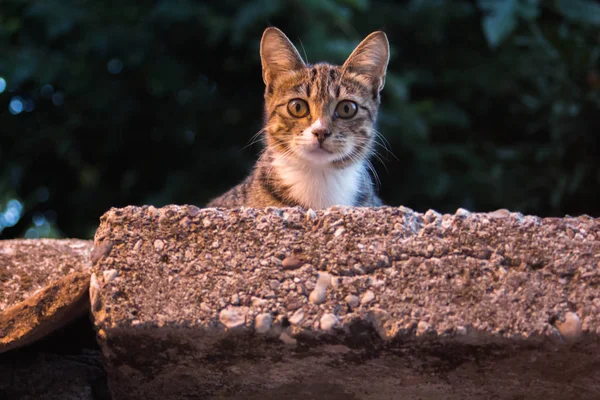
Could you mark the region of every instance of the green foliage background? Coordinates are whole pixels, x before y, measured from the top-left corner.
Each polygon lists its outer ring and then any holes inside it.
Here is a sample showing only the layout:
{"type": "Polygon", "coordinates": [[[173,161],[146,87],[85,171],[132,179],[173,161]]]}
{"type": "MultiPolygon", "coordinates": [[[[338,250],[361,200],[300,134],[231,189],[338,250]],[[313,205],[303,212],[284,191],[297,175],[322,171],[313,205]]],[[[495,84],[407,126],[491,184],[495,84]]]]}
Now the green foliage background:
{"type": "Polygon", "coordinates": [[[5,0],[0,3],[0,75],[7,85],[0,95],[0,238],[50,236],[92,237],[100,215],[113,205],[187,203],[200,205],[246,176],[261,146],[245,146],[261,126],[263,87],[258,50],[262,30],[271,24],[282,28],[312,63],[324,60],[340,64],[365,34],[384,28],[390,39],[393,51],[378,125],[395,157],[380,149],[385,164],[375,163],[381,180],[381,194],[386,204],[450,212],[459,207],[480,211],[504,208],[543,216],[586,213],[599,216],[598,192],[600,181],[598,134],[600,130],[600,5],[590,0],[488,0],[470,1],[418,0],[404,1],[362,0],[231,0],[196,2],[183,0],[161,1],[5,0]]]}

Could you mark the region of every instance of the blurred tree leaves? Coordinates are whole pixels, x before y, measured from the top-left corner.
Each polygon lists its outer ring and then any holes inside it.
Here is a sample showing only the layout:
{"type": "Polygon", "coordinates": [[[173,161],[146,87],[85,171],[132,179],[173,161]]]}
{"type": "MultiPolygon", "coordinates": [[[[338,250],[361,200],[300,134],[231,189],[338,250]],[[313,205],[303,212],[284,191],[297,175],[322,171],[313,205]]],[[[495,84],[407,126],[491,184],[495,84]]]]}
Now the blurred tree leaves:
{"type": "Polygon", "coordinates": [[[513,32],[517,25],[518,19],[533,20],[539,16],[539,0],[478,0],[479,6],[486,14],[482,21],[483,29],[489,44],[493,47],[496,47],[513,32]]]}
{"type": "Polygon", "coordinates": [[[152,2],[96,2],[84,0],[3,0],[0,5],[0,75],[8,85],[0,95],[0,212],[6,212],[8,204],[22,204],[19,219],[0,233],[0,238],[30,235],[91,237],[99,216],[110,207],[134,204],[201,203],[242,179],[255,161],[260,145],[246,146],[262,124],[262,84],[258,46],[263,29],[271,24],[282,28],[310,62],[325,61],[342,63],[360,40],[373,30],[384,29],[391,40],[391,59],[377,128],[389,143],[378,151],[385,164],[375,163],[381,179],[381,195],[388,204],[451,212],[460,206],[481,211],[504,207],[539,215],[600,214],[597,198],[600,183],[599,154],[600,65],[599,4],[590,0],[476,0],[333,0],[321,1],[227,0],[211,2],[159,0],[152,2]],[[10,104],[24,108],[16,114],[10,104]]]}
{"type": "Polygon", "coordinates": [[[581,23],[597,27],[600,26],[600,4],[591,0],[557,0],[558,8],[561,13],[566,19],[576,23],[581,23]]]}

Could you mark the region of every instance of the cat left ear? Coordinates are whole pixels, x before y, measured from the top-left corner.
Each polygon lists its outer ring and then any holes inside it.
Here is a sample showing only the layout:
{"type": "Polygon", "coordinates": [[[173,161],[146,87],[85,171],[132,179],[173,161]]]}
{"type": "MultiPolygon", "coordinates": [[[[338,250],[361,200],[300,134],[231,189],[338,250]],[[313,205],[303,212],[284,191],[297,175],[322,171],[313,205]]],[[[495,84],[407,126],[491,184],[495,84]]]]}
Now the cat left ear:
{"type": "Polygon", "coordinates": [[[342,68],[342,72],[351,72],[361,77],[366,79],[367,83],[374,86],[379,92],[383,89],[385,82],[385,76],[389,59],[389,43],[387,37],[383,31],[377,31],[372,33],[361,42],[347,59],[342,68]]]}
{"type": "Polygon", "coordinates": [[[269,27],[264,31],[261,42],[260,51],[263,79],[266,85],[273,81],[277,75],[291,71],[297,70],[305,67],[305,64],[297,50],[284,33],[280,30],[274,27],[269,27]]]}

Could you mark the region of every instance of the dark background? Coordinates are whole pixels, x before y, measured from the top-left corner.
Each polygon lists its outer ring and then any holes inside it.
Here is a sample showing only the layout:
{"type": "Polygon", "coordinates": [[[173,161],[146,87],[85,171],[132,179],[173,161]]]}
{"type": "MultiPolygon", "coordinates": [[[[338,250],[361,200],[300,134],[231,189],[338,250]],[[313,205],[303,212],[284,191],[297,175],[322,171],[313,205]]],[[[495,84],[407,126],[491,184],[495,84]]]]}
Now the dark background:
{"type": "Polygon", "coordinates": [[[389,142],[389,151],[378,149],[384,162],[375,162],[381,181],[381,196],[387,204],[450,212],[461,206],[478,212],[503,208],[546,216],[587,213],[599,217],[600,49],[600,4],[590,0],[418,1],[330,0],[108,1],[28,1],[2,0],[0,8],[0,237],[92,237],[100,215],[112,206],[182,203],[201,205],[246,176],[261,146],[257,144],[244,147],[261,127],[263,90],[258,49],[262,30],[271,24],[282,28],[310,62],[327,61],[340,64],[362,38],[378,28],[387,31],[392,51],[378,128],[389,142]]]}

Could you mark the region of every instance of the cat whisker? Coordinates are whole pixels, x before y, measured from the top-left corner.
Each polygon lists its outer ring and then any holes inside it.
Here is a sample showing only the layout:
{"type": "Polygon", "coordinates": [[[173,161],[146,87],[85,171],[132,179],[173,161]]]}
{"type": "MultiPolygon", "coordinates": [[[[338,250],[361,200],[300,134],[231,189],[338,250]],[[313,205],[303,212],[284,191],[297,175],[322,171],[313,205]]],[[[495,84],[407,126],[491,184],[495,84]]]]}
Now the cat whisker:
{"type": "Polygon", "coordinates": [[[370,161],[371,160],[366,160],[366,163],[367,167],[371,173],[375,181],[376,187],[378,191],[381,186],[381,181],[373,165],[370,161]]]}
{"type": "MultiPolygon", "coordinates": [[[[289,161],[291,158],[294,152],[292,147],[288,144],[288,149],[284,152],[279,154],[279,156],[283,158],[284,161],[289,161]]],[[[272,173],[274,169],[274,164],[271,164],[267,173],[267,180],[270,181],[272,173]]]]}
{"type": "Polygon", "coordinates": [[[302,42],[300,38],[298,36],[298,41],[300,42],[304,55],[305,62],[308,63],[309,63],[305,49],[302,42]]]}
{"type": "Polygon", "coordinates": [[[364,157],[360,155],[355,150],[347,157],[354,163],[355,163],[363,161],[373,177],[375,181],[375,185],[377,189],[381,186],[381,182],[379,177],[373,165],[369,159],[364,157]]]}
{"type": "MultiPolygon", "coordinates": [[[[378,162],[382,164],[388,174],[390,172],[389,171],[386,164],[387,158],[382,154],[375,148],[369,148],[366,156],[363,156],[363,159],[372,166],[373,166],[369,159],[370,156],[373,156],[378,162]]],[[[364,145],[369,143],[369,139],[360,138],[358,139],[357,140],[357,144],[360,145],[364,145]]],[[[374,143],[378,144],[377,142],[374,143]]]]}
{"type": "Polygon", "coordinates": [[[375,139],[376,137],[375,143],[377,144],[385,150],[387,154],[391,155],[396,161],[400,162],[399,158],[393,153],[391,149],[391,145],[384,135],[379,132],[378,130],[374,129],[373,128],[373,132],[375,133],[375,139]],[[381,141],[377,141],[378,138],[381,141]]]}
{"type": "Polygon", "coordinates": [[[265,128],[262,128],[252,136],[247,145],[242,148],[242,151],[260,141],[261,139],[261,135],[264,131],[265,133],[265,128]]]}
{"type": "Polygon", "coordinates": [[[378,162],[382,164],[382,165],[385,169],[388,174],[389,174],[389,171],[386,164],[382,158],[378,153],[374,152],[373,155],[374,158],[377,159],[378,162]]]}

